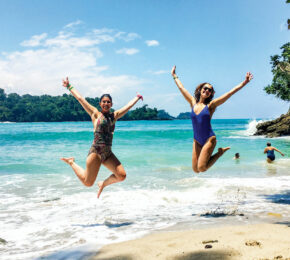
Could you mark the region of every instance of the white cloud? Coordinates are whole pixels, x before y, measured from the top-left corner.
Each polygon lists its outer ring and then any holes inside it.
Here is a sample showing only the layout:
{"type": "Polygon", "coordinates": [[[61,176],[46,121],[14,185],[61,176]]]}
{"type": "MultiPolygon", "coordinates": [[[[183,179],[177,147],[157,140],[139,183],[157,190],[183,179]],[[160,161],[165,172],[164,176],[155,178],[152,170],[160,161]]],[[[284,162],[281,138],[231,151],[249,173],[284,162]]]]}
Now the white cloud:
{"type": "Polygon", "coordinates": [[[71,28],[83,23],[81,20],[77,20],[77,21],[70,23],[64,26],[64,28],[71,28]]]}
{"type": "Polygon", "coordinates": [[[157,75],[166,74],[170,72],[166,70],[160,70],[158,71],[152,72],[152,74],[157,75]]]}
{"type": "Polygon", "coordinates": [[[117,50],[116,53],[119,54],[133,55],[139,52],[139,50],[134,48],[124,48],[117,50]]]}
{"type": "Polygon", "coordinates": [[[43,40],[47,37],[47,33],[42,33],[44,34],[36,35],[32,36],[30,40],[23,41],[21,44],[22,46],[31,47],[35,47],[40,45],[42,40],[43,40]]]}
{"type": "Polygon", "coordinates": [[[121,39],[127,42],[140,38],[142,37],[136,33],[132,33],[118,32],[118,34],[117,32],[115,36],[117,36],[115,37],[121,39]]]}
{"type": "MultiPolygon", "coordinates": [[[[118,31],[104,28],[102,29],[96,29],[78,36],[71,32],[65,30],[61,31],[55,36],[51,37],[46,33],[32,36],[31,39],[23,41],[21,45],[27,47],[25,51],[3,52],[0,56],[0,87],[5,89],[6,93],[16,92],[22,95],[27,93],[37,95],[44,94],[59,95],[66,91],[61,85],[64,77],[68,76],[75,87],[85,96],[89,96],[93,97],[98,96],[105,92],[115,95],[117,92],[120,99],[128,100],[128,93],[135,93],[142,83],[142,80],[134,76],[128,75],[110,75],[108,66],[100,64],[99,61],[103,54],[100,48],[100,44],[122,40],[115,36],[118,31]]],[[[73,26],[73,22],[69,27],[73,26]]],[[[123,35],[130,35],[125,33],[123,35]]]]}
{"type": "Polygon", "coordinates": [[[155,40],[147,40],[146,42],[147,46],[151,47],[154,46],[158,46],[159,44],[159,42],[155,40]]]}

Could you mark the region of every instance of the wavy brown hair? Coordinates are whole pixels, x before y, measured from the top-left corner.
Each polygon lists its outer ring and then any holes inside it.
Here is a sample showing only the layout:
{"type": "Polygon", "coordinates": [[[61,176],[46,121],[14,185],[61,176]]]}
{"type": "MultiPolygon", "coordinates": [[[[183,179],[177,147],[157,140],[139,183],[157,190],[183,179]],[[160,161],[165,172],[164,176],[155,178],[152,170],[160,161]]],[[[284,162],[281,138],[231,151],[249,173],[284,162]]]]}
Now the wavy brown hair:
{"type": "MultiPolygon", "coordinates": [[[[208,85],[212,86],[210,83],[206,82],[199,84],[196,88],[194,94],[196,101],[197,102],[199,102],[202,88],[205,86],[203,85],[210,84],[208,85]]],[[[214,89],[213,89],[210,96],[205,100],[205,104],[209,104],[214,96],[215,92],[214,89]]]]}

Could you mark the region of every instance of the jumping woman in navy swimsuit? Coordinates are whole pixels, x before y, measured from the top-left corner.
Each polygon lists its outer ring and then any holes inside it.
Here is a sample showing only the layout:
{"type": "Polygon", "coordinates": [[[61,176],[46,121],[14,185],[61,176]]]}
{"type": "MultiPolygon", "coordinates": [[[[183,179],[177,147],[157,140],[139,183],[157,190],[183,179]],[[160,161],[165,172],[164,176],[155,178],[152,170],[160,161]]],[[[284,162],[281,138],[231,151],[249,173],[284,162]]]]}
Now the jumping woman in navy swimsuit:
{"type": "Polygon", "coordinates": [[[217,142],[215,134],[212,129],[211,124],[211,119],[216,108],[222,104],[238,91],[251,81],[253,77],[250,72],[247,73],[244,81],[231,90],[220,97],[215,99],[213,99],[215,92],[212,85],[208,83],[203,83],[198,85],[193,96],[186,90],[177,76],[175,71],[177,66],[174,66],[171,71],[174,80],[180,91],[191,107],[191,116],[194,134],[192,161],[192,165],[193,171],[197,173],[204,172],[210,168],[224,152],[231,148],[229,147],[223,148],[219,148],[217,153],[212,155],[217,142]]]}

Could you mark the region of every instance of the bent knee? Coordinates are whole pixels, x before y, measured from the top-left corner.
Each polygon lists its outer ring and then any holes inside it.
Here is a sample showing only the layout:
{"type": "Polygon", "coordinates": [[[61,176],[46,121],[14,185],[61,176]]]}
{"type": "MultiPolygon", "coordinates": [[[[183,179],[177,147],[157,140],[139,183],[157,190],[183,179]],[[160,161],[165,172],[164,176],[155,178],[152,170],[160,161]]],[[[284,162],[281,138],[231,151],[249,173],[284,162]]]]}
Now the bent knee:
{"type": "Polygon", "coordinates": [[[197,167],[195,166],[192,167],[192,168],[195,173],[199,173],[199,171],[197,167]]]}
{"type": "Polygon", "coordinates": [[[198,166],[198,171],[201,172],[205,172],[207,169],[207,167],[203,165],[199,167],[198,166]]]}
{"type": "Polygon", "coordinates": [[[212,136],[211,138],[210,136],[210,142],[212,143],[216,143],[217,141],[216,136],[212,136]]]}
{"type": "Polygon", "coordinates": [[[126,172],[124,171],[120,172],[118,172],[116,176],[119,181],[124,181],[126,178],[126,172]]]}
{"type": "Polygon", "coordinates": [[[84,183],[85,186],[88,187],[92,187],[94,183],[94,181],[89,180],[85,180],[84,183]]]}

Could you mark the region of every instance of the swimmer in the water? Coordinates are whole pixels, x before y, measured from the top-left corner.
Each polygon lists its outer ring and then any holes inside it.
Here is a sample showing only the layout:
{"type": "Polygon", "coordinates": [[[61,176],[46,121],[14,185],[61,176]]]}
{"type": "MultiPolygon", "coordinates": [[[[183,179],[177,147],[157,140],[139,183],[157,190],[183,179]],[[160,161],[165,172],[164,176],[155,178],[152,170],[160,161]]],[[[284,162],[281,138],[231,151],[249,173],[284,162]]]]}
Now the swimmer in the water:
{"type": "Polygon", "coordinates": [[[269,142],[268,141],[267,146],[264,150],[264,155],[266,152],[267,156],[267,161],[268,163],[272,163],[275,159],[275,156],[274,151],[275,151],[279,152],[283,157],[284,155],[284,154],[276,148],[270,145],[272,144],[269,142]]]}

